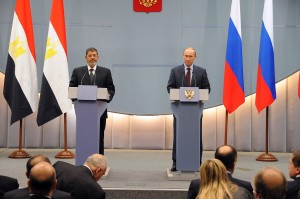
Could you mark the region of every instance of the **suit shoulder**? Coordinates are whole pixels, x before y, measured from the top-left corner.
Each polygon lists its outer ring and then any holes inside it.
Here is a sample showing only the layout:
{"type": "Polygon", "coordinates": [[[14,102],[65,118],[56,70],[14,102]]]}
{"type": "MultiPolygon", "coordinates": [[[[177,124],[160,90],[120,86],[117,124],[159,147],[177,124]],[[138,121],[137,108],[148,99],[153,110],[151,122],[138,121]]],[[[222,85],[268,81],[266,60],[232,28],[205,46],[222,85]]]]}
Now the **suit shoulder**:
{"type": "Polygon", "coordinates": [[[71,194],[67,192],[58,190],[56,190],[58,189],[54,190],[53,194],[53,198],[65,198],[66,199],[71,198],[71,194]]]}

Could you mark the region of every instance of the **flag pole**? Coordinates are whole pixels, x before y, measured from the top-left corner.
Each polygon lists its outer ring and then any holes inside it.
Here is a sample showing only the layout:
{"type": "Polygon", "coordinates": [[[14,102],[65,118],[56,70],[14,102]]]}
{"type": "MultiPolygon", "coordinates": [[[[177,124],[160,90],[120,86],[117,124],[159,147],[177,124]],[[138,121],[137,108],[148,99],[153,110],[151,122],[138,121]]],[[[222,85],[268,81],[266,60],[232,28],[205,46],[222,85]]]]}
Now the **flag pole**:
{"type": "Polygon", "coordinates": [[[56,154],[55,158],[64,159],[70,159],[75,157],[75,154],[68,150],[67,143],[67,113],[64,113],[64,150],[56,154]]]}
{"type": "Polygon", "coordinates": [[[19,146],[18,150],[17,150],[13,152],[9,155],[9,158],[30,158],[31,156],[24,150],[22,150],[22,119],[20,119],[19,135],[19,146]]]}
{"type": "Polygon", "coordinates": [[[228,129],[228,112],[226,108],[225,122],[225,128],[224,141],[224,145],[227,145],[227,141],[228,129]]]}
{"type": "Polygon", "coordinates": [[[260,155],[256,158],[257,161],[261,161],[272,162],[278,161],[278,160],[275,156],[268,152],[268,147],[269,149],[268,142],[269,139],[268,136],[269,127],[268,129],[269,123],[269,106],[267,106],[266,109],[266,152],[260,155]]]}

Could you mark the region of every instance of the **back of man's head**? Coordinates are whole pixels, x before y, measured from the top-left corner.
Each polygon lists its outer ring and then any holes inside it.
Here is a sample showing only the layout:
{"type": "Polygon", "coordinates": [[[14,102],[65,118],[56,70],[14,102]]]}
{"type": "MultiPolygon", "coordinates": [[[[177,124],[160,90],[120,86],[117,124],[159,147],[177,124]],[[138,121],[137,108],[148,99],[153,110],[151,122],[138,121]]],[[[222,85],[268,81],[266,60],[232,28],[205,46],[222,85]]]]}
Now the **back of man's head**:
{"type": "Polygon", "coordinates": [[[300,167],[300,151],[295,151],[294,153],[293,151],[292,158],[293,159],[291,159],[295,167],[300,167]]]}
{"type": "Polygon", "coordinates": [[[48,157],[44,155],[38,154],[39,155],[35,155],[28,159],[27,163],[26,164],[26,175],[28,179],[30,174],[32,168],[37,164],[41,162],[46,162],[50,164],[51,164],[51,163],[48,157]]]}
{"type": "Polygon", "coordinates": [[[232,146],[228,145],[225,145],[218,147],[215,152],[215,158],[219,160],[223,163],[227,170],[233,172],[234,170],[235,163],[237,160],[237,150],[232,146]]]}
{"type": "Polygon", "coordinates": [[[255,198],[264,199],[282,199],[285,197],[286,189],[286,179],[282,172],[279,170],[273,167],[266,167],[258,173],[257,174],[254,179],[255,193],[255,198]]]}
{"type": "Polygon", "coordinates": [[[100,154],[94,154],[90,156],[89,156],[84,164],[90,168],[93,174],[93,178],[97,181],[105,174],[107,167],[107,162],[106,157],[100,154]]]}
{"type": "Polygon", "coordinates": [[[31,170],[29,177],[28,184],[29,190],[31,194],[49,196],[51,197],[56,185],[56,174],[54,169],[51,164],[50,164],[46,162],[40,162],[35,165],[31,170]]]}

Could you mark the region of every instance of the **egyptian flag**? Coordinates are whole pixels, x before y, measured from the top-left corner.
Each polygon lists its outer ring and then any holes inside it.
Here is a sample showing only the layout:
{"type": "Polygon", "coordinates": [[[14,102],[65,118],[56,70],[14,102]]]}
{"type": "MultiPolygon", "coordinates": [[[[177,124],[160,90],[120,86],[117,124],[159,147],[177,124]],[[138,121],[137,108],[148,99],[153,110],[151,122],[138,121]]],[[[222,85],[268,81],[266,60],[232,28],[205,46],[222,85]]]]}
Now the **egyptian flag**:
{"type": "Polygon", "coordinates": [[[223,103],[227,111],[231,113],[237,109],[240,105],[244,103],[245,99],[244,94],[243,65],[242,48],[241,19],[240,10],[240,0],[232,0],[230,18],[229,22],[228,35],[225,66],[224,73],[223,100],[223,103]]]}
{"type": "Polygon", "coordinates": [[[16,2],[13,20],[9,46],[7,63],[5,75],[3,94],[11,110],[11,120],[10,125],[18,121],[36,111],[38,104],[38,85],[37,80],[36,59],[34,43],[34,38],[30,4],[30,0],[16,0],[16,2]]]}
{"type": "Polygon", "coordinates": [[[57,117],[66,112],[72,108],[72,103],[68,96],[69,75],[68,71],[67,48],[65,24],[64,15],[64,7],[63,0],[52,0],[52,9],[50,19],[46,49],[43,72],[41,92],[39,105],[38,110],[37,122],[38,126],[42,125],[57,117]]]}
{"type": "Polygon", "coordinates": [[[274,51],[273,28],[273,4],[272,0],[265,0],[263,14],[262,26],[261,31],[260,47],[259,52],[259,59],[257,76],[256,97],[255,103],[258,113],[268,106],[273,103],[276,98],[275,78],[274,57],[274,51]]]}

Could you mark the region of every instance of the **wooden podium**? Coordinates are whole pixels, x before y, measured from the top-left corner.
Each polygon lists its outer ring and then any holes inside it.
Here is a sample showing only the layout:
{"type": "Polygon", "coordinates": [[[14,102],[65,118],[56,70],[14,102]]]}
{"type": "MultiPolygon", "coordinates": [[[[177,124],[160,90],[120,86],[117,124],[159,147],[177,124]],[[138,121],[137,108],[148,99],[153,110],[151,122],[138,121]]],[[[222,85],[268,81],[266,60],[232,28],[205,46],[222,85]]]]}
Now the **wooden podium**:
{"type": "Polygon", "coordinates": [[[170,92],[171,107],[173,114],[176,118],[176,169],[179,171],[194,171],[194,172],[199,170],[201,153],[200,152],[200,143],[201,139],[200,134],[200,121],[202,116],[203,110],[203,102],[209,99],[209,93],[208,89],[200,89],[197,87],[182,87],[179,89],[171,89],[170,92]]]}
{"type": "Polygon", "coordinates": [[[94,85],[80,85],[77,87],[69,87],[69,99],[75,100],[74,105],[76,117],[76,154],[75,165],[80,165],[84,164],[87,158],[91,155],[95,153],[99,153],[99,140],[100,118],[107,107],[107,102],[105,101],[109,99],[107,88],[98,88],[94,85]]]}

